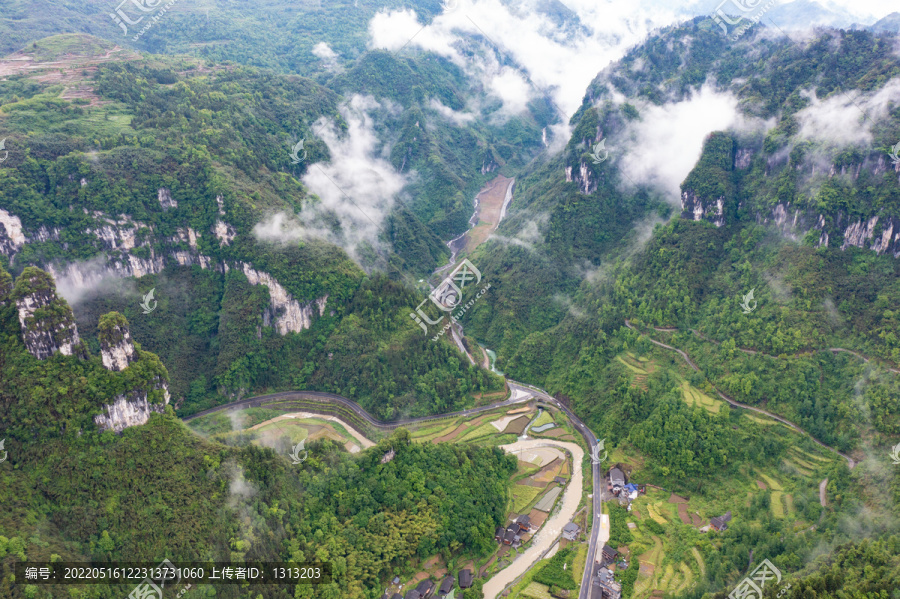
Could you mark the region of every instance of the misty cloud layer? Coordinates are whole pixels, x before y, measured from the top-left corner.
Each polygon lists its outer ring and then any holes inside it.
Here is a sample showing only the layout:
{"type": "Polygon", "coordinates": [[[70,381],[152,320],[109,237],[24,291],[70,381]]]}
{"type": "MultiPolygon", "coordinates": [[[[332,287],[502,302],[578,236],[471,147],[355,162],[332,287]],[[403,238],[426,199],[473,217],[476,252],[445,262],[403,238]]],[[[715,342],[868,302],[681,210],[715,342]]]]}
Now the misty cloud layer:
{"type": "Polygon", "coordinates": [[[259,241],[289,243],[305,239],[320,239],[340,245],[355,259],[360,260],[359,247],[364,243],[378,248],[378,236],[385,218],[391,211],[396,197],[407,183],[407,178],[397,172],[387,158],[387,149],[378,141],[370,112],[384,107],[369,96],[356,95],[340,110],[349,130],[341,134],[332,121],[322,118],[314,124],[313,129],[328,147],[331,155],[331,162],[310,164],[302,181],[320,201],[307,203],[299,215],[280,213],[270,215],[254,227],[254,233],[259,241]],[[329,225],[332,221],[340,224],[340,231],[334,231],[329,225]]]}

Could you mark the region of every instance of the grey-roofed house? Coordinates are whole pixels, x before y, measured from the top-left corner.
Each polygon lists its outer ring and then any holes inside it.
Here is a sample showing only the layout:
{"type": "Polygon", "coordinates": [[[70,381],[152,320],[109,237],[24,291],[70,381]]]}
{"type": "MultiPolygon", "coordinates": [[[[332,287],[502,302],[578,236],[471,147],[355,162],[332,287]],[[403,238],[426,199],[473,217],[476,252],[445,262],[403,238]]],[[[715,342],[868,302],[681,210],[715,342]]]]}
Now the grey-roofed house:
{"type": "Polygon", "coordinates": [[[597,576],[593,581],[594,588],[600,591],[599,594],[596,590],[592,596],[596,599],[621,599],[621,585],[615,582],[611,571],[606,568],[600,568],[597,576]]]}
{"type": "Polygon", "coordinates": [[[494,539],[497,541],[502,542],[503,538],[505,534],[505,529],[502,527],[497,527],[495,531],[495,535],[494,539]]]}
{"type": "Polygon", "coordinates": [[[731,521],[732,515],[730,511],[723,515],[718,517],[711,518],[710,524],[715,530],[719,531],[723,531],[728,528],[727,523],[731,521]]]}
{"type": "Polygon", "coordinates": [[[438,593],[440,597],[445,597],[453,590],[454,586],[454,580],[452,576],[448,576],[443,579],[439,588],[438,593]]]}
{"type": "Polygon", "coordinates": [[[416,589],[421,595],[422,599],[426,599],[430,598],[435,588],[434,582],[429,579],[424,579],[417,585],[416,589]]]}
{"type": "Polygon", "coordinates": [[[624,473],[620,468],[614,467],[609,471],[610,484],[614,491],[621,490],[625,485],[625,477],[624,473]]]}
{"type": "Polygon", "coordinates": [[[507,545],[511,545],[515,542],[516,538],[516,531],[511,527],[505,531],[503,539],[503,543],[507,545]]]}
{"type": "Polygon", "coordinates": [[[404,599],[422,599],[421,593],[420,593],[415,589],[411,589],[405,594],[404,599]]]}
{"type": "Polygon", "coordinates": [[[574,541],[580,532],[580,527],[572,521],[564,526],[562,532],[562,536],[566,539],[570,541],[574,541]]]}
{"type": "Polygon", "coordinates": [[[514,525],[518,526],[519,532],[529,532],[531,529],[530,515],[521,515],[514,520],[514,525]]]}
{"type": "Polygon", "coordinates": [[[473,576],[472,571],[468,569],[464,569],[459,572],[459,586],[463,589],[472,587],[473,582],[473,576]]]}
{"type": "Polygon", "coordinates": [[[605,544],[602,549],[602,558],[604,564],[614,562],[617,555],[618,555],[618,551],[607,544],[605,544]]]}
{"type": "Polygon", "coordinates": [[[393,599],[403,599],[403,597],[400,593],[396,593],[390,598],[393,599]]]}

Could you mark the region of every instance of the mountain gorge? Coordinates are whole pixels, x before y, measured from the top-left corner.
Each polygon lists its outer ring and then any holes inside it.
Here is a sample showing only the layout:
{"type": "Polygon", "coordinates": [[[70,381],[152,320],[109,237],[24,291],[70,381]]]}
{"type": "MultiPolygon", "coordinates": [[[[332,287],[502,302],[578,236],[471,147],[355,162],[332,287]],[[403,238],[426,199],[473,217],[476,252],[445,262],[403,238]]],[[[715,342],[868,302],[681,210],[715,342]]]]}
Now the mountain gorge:
{"type": "MultiPolygon", "coordinates": [[[[698,599],[723,598],[762,555],[792,574],[792,597],[896,597],[900,472],[884,457],[900,440],[900,41],[890,16],[869,28],[787,30],[759,25],[732,42],[705,16],[655,30],[610,62],[589,54],[593,78],[569,115],[557,104],[563,86],[494,41],[505,32],[458,21],[442,3],[345,2],[292,7],[278,0],[194,3],[127,44],[104,2],[14,2],[0,11],[5,58],[0,58],[0,135],[8,155],[0,164],[0,423],[10,461],[1,465],[0,596],[112,598],[125,587],[78,585],[65,593],[15,581],[16,561],[205,560],[330,562],[336,571],[332,584],[196,589],[209,597],[375,599],[394,576],[409,580],[430,560],[489,560],[496,528],[504,526],[523,464],[489,443],[452,442],[459,430],[414,442],[407,430],[383,432],[355,453],[326,435],[309,442],[306,462],[290,464],[281,451],[294,440],[254,430],[281,413],[257,404],[244,424],[231,414],[214,433],[180,419],[233,401],[284,390],[338,393],[383,422],[460,411],[513,397],[509,380],[539,385],[578,415],[637,479],[737,516],[730,531],[702,536],[693,527],[632,515],[635,562],[665,547],[655,580],[643,572],[626,596],[659,597],[651,585],[692,550],[702,555],[695,583],[667,594],[698,599]],[[439,340],[415,315],[448,269],[466,257],[490,286],[453,318],[453,332],[439,340]],[[448,246],[480,221],[478,194],[501,175],[510,179],[499,220],[485,242],[448,246]],[[422,36],[416,43],[390,28],[409,13],[422,36]],[[766,475],[794,484],[779,514],[782,494],[766,475]]],[[[526,23],[582,41],[594,27],[560,2],[536,2],[508,9],[526,23]]],[[[845,19],[800,1],[780,15],[845,19]]],[[[626,511],[612,507],[612,536],[627,545],[626,511]]],[[[619,49],[640,26],[605,40],[619,49]]],[[[483,599],[480,584],[461,597],[483,599]]]]}

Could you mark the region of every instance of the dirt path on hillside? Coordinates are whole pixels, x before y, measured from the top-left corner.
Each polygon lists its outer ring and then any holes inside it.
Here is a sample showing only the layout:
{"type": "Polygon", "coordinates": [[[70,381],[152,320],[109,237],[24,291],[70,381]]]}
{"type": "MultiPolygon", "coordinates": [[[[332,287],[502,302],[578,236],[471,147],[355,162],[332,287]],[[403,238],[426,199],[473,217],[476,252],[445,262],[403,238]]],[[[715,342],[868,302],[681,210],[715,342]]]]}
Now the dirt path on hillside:
{"type": "MultiPolygon", "coordinates": [[[[720,397],[733,406],[763,414],[784,424],[800,434],[806,435],[817,444],[839,455],[847,460],[850,470],[856,465],[856,461],[849,456],[826,444],[820,441],[803,429],[786,419],[763,409],[739,402],[722,392],[713,385],[713,388],[720,397]]],[[[702,373],[698,365],[693,362],[687,353],[679,349],[655,340],[652,337],[645,335],[650,342],[658,346],[678,353],[691,368],[696,371],[702,373]]],[[[625,326],[640,333],[642,332],[632,325],[628,319],[625,319],[625,326]]]]}

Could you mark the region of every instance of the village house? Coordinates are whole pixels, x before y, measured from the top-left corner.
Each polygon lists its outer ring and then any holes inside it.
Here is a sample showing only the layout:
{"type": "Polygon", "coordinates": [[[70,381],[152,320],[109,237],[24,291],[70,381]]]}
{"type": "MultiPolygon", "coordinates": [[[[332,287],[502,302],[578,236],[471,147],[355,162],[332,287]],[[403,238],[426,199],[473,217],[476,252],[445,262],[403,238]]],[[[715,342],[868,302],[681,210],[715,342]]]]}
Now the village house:
{"type": "Polygon", "coordinates": [[[429,579],[425,579],[420,582],[416,588],[416,590],[420,595],[422,599],[429,599],[432,595],[435,589],[435,584],[429,579]]]}
{"type": "Polygon", "coordinates": [[[563,527],[562,533],[562,537],[570,541],[574,541],[577,537],[581,530],[579,526],[573,522],[570,522],[563,527]]]}
{"type": "Polygon", "coordinates": [[[502,527],[497,527],[495,531],[495,533],[494,540],[498,542],[502,542],[505,534],[505,529],[502,527]]]}
{"type": "Polygon", "coordinates": [[[530,516],[526,515],[521,515],[513,521],[514,527],[518,527],[519,534],[526,533],[530,532],[531,528],[530,516]]]}
{"type": "Polygon", "coordinates": [[[448,575],[442,581],[438,591],[438,595],[442,598],[447,596],[454,588],[454,580],[452,576],[448,575]]]}
{"type": "Polygon", "coordinates": [[[471,587],[473,583],[473,576],[472,571],[468,569],[465,569],[460,571],[458,576],[459,580],[459,585],[461,589],[465,589],[471,587]]]}
{"type": "Polygon", "coordinates": [[[711,527],[720,532],[728,529],[727,523],[732,519],[731,511],[727,511],[724,515],[712,518],[710,522],[711,527]]]}
{"type": "Polygon", "coordinates": [[[613,573],[605,567],[601,567],[598,572],[597,576],[593,582],[595,589],[593,597],[597,599],[621,599],[621,585],[614,581],[613,573]]]}
{"type": "Polygon", "coordinates": [[[609,473],[609,484],[612,491],[616,496],[623,489],[626,483],[625,479],[625,475],[623,471],[617,467],[613,467],[609,473]]]}
{"type": "Polygon", "coordinates": [[[602,564],[604,565],[609,564],[614,562],[617,555],[618,555],[618,551],[607,544],[605,544],[602,549],[602,564]]]}

